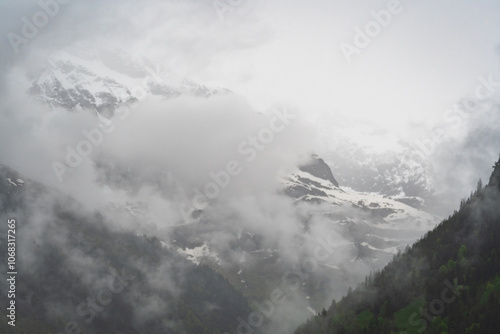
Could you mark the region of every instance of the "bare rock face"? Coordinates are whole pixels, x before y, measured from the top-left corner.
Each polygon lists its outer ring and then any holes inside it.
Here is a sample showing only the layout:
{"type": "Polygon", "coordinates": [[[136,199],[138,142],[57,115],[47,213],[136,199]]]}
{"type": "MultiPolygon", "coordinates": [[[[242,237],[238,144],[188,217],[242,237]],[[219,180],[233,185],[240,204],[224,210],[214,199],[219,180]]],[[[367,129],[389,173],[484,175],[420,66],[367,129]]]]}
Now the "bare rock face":
{"type": "Polygon", "coordinates": [[[304,165],[299,167],[300,171],[306,172],[312,175],[331,182],[331,183],[337,187],[339,186],[338,182],[334,177],[330,168],[324,161],[324,160],[318,157],[317,155],[313,155],[308,163],[304,165]]]}

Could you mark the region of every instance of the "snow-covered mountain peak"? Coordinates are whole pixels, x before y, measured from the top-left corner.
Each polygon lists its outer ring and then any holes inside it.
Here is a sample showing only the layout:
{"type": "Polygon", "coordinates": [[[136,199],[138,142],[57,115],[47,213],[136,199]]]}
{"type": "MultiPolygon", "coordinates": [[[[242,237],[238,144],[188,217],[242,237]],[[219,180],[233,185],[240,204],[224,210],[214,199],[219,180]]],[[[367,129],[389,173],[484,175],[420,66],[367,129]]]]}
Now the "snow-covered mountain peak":
{"type": "Polygon", "coordinates": [[[213,88],[198,84],[188,79],[175,76],[173,72],[144,58],[137,58],[123,52],[108,52],[97,55],[79,50],[65,50],[53,54],[36,70],[26,73],[29,83],[28,91],[34,99],[47,105],[52,109],[61,108],[69,110],[94,109],[104,114],[113,112],[121,104],[134,101],[149,95],[156,95],[165,98],[174,98],[178,96],[185,95],[200,97],[209,97],[214,95],[231,93],[225,88],[213,88]]]}
{"type": "MultiPolygon", "coordinates": [[[[342,187],[323,176],[317,173],[317,169],[312,168],[300,169],[283,180],[285,188],[285,193],[298,201],[303,201],[321,204],[354,208],[366,213],[373,218],[378,218],[367,220],[366,224],[372,225],[374,221],[378,222],[375,227],[384,229],[426,231],[433,228],[438,222],[439,218],[433,215],[405,204],[398,200],[372,192],[360,192],[347,187],[342,187]]],[[[332,174],[330,169],[323,160],[315,157],[315,166],[326,166],[328,173],[323,170],[328,176],[332,174]]]]}

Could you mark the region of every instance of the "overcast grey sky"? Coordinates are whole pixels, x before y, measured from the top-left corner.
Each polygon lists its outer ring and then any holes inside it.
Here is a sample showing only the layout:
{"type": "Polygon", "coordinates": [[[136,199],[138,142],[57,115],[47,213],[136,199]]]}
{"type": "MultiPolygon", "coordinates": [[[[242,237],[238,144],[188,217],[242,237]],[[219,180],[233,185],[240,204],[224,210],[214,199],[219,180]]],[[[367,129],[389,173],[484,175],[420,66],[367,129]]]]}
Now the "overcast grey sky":
{"type": "Polygon", "coordinates": [[[27,45],[20,45],[20,54],[13,54],[7,35],[10,31],[20,34],[23,24],[22,17],[30,18],[41,9],[36,1],[3,0],[1,6],[1,56],[4,69],[42,47],[49,50],[84,41],[94,48],[126,48],[137,54],[144,54],[165,62],[180,72],[200,81],[226,87],[246,96],[258,107],[267,107],[276,100],[286,100],[314,114],[331,115],[335,112],[344,112],[398,126],[411,121],[432,123],[459,98],[473,94],[478,82],[478,76],[496,72],[499,64],[498,47],[500,40],[500,2],[492,0],[469,1],[465,0],[417,1],[401,0],[399,13],[391,15],[390,22],[357,54],[353,54],[349,64],[339,47],[343,42],[353,44],[357,26],[363,31],[366,24],[375,19],[370,12],[389,9],[391,1],[349,1],[345,0],[287,1],[208,0],[200,1],[143,1],[117,0],[104,2],[75,0],[59,6],[59,10],[27,45]]]}
{"type": "Polygon", "coordinates": [[[287,1],[285,6],[283,1],[262,2],[254,9],[261,21],[271,27],[272,36],[265,44],[221,58],[211,70],[222,82],[229,82],[259,103],[266,103],[271,99],[282,98],[297,102],[305,110],[322,113],[344,112],[394,125],[405,124],[409,121],[433,123],[442,118],[442,113],[460,98],[471,95],[478,84],[478,76],[498,72],[499,58],[496,49],[500,41],[500,3],[495,1],[420,1],[402,0],[402,12],[393,16],[390,23],[358,54],[353,55],[351,63],[347,62],[339,46],[344,42],[353,44],[356,26],[364,30],[365,24],[373,20],[371,10],[379,11],[387,8],[389,1],[287,1]],[[227,76],[221,80],[221,74],[227,76]]]}

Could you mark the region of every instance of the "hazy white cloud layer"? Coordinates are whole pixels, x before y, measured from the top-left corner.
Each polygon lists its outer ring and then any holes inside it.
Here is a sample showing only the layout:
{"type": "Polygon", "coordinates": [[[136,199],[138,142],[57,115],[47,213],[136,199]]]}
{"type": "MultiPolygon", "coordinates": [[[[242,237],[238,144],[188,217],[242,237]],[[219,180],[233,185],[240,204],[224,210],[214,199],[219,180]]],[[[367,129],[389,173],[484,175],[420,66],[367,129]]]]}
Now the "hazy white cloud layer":
{"type": "MultiPolygon", "coordinates": [[[[225,228],[202,232],[216,245],[228,245],[239,229],[262,234],[261,248],[276,248],[285,269],[296,266],[316,248],[318,238],[330,237],[339,247],[329,264],[345,263],[353,258],[352,248],[344,236],[331,230],[331,220],[320,215],[309,217],[310,212],[324,208],[307,204],[295,205],[290,198],[280,195],[279,177],[288,174],[313,152],[324,152],[329,132],[317,133],[314,121],[336,122],[344,116],[374,122],[422,151],[437,171],[439,189],[447,209],[458,205],[457,196],[464,198],[479,177],[485,181],[500,146],[498,45],[500,41],[500,4],[494,0],[469,1],[397,0],[361,2],[349,0],[331,1],[224,1],[229,7],[214,7],[215,1],[48,0],[30,1],[4,0],[0,6],[0,162],[76,198],[90,209],[104,210],[113,227],[137,230],[135,223],[109,209],[111,203],[147,203],[150,217],[161,233],[170,233],[169,226],[182,224],[194,209],[205,209],[204,218],[225,228]],[[38,67],[58,51],[75,47],[97,54],[122,50],[166,67],[172,74],[205,84],[227,88],[236,93],[205,98],[186,96],[168,100],[149,96],[131,107],[119,108],[109,120],[98,119],[94,111],[69,112],[49,109],[27,99],[24,72],[38,67]],[[490,75],[493,81],[479,92],[490,92],[473,111],[454,111],[453,106],[464,98],[477,96],[477,87],[490,75]],[[307,234],[301,229],[306,216],[310,224],[307,234]],[[274,104],[285,101],[289,107],[274,104]],[[79,149],[87,154],[74,155],[79,149]]],[[[325,302],[344,293],[346,279],[341,286],[326,282],[325,302]]],[[[353,265],[342,274],[357,281],[368,271],[363,264],[353,265]]],[[[70,254],[76,268],[100,267],[81,254],[70,254]]],[[[143,301],[143,312],[137,318],[165,307],[160,300],[143,301]]],[[[273,319],[277,322],[287,318],[301,319],[291,304],[273,319]]],[[[168,266],[153,273],[150,279],[158,284],[171,284],[162,280],[168,266]]],[[[327,281],[329,268],[315,273],[317,279],[327,281]]],[[[33,240],[44,227],[33,220],[33,240]]],[[[243,252],[233,252],[235,264],[243,252]]],[[[337,208],[340,213],[351,209],[337,208]]]]}
{"type": "Polygon", "coordinates": [[[373,1],[369,3],[354,3],[350,1],[319,1],[312,3],[297,1],[232,1],[233,7],[218,7],[210,0],[191,2],[150,0],[141,2],[121,0],[103,2],[74,0],[57,2],[48,0],[42,1],[53,13],[31,38],[24,38],[22,32],[27,20],[31,22],[42,9],[36,1],[6,1],[2,3],[0,32],[2,36],[1,61],[4,70],[28,58],[33,64],[39,62],[42,56],[60,48],[78,44],[91,50],[106,49],[123,49],[133,54],[145,55],[183,74],[202,81],[230,88],[246,96],[259,107],[267,107],[277,99],[285,99],[312,114],[350,113],[392,127],[402,135],[407,134],[409,121],[430,126],[441,119],[441,115],[456,101],[472,94],[480,75],[485,76],[498,70],[499,5],[494,0],[468,1],[373,1]],[[16,33],[27,42],[18,45],[19,54],[12,48],[8,33],[16,33]],[[359,50],[348,63],[341,47],[344,42],[359,50]],[[371,21],[375,23],[374,32],[367,35],[366,47],[358,32],[365,32],[371,21]],[[390,8],[399,8],[391,15],[390,8]]]}

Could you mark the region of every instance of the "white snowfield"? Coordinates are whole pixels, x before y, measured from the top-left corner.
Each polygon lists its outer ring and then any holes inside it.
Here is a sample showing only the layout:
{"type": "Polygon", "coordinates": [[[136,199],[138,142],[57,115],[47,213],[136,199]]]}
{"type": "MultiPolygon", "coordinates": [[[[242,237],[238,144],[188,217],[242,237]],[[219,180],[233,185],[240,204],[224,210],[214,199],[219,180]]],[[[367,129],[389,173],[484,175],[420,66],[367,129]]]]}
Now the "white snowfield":
{"type": "Polygon", "coordinates": [[[10,178],[6,178],[7,182],[11,185],[16,187],[19,186],[23,186],[24,184],[24,180],[20,179],[22,178],[16,178],[18,179],[14,180],[10,178]]]}
{"type": "MultiPolygon", "coordinates": [[[[183,248],[178,248],[178,253],[186,255],[186,258],[195,264],[199,266],[201,259],[206,258],[210,258],[214,260],[217,264],[221,264],[221,261],[219,257],[214,253],[210,251],[209,247],[206,242],[201,246],[192,248],[188,248],[182,249],[183,248]]],[[[238,273],[241,273],[241,269],[240,272],[238,273]]]]}
{"type": "Polygon", "coordinates": [[[337,206],[352,206],[364,209],[368,209],[374,212],[379,212],[385,223],[377,224],[364,220],[364,223],[368,223],[379,229],[410,230],[427,231],[436,226],[440,219],[432,214],[419,210],[400,202],[376,193],[368,193],[358,192],[346,187],[338,187],[334,185],[329,181],[312,175],[306,172],[298,170],[282,181],[286,187],[300,186],[313,191],[318,190],[326,194],[326,196],[308,194],[296,200],[299,201],[312,201],[317,200],[337,206]],[[309,180],[314,182],[307,182],[309,180]]]}

